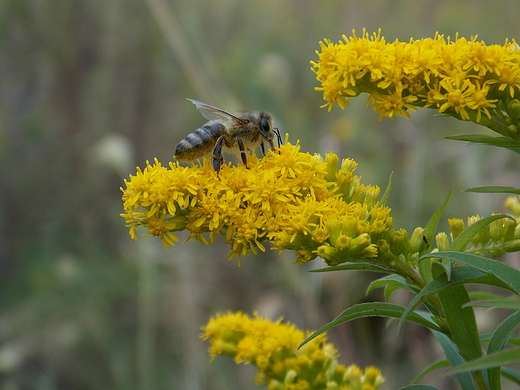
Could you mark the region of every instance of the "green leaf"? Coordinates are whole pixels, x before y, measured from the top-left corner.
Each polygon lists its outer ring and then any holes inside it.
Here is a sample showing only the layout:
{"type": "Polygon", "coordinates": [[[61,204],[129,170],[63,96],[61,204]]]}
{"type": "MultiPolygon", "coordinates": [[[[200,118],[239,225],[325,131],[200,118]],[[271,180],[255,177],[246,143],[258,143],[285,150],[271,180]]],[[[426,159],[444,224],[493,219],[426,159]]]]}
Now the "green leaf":
{"type": "Polygon", "coordinates": [[[400,388],[399,390],[439,390],[438,388],[431,386],[427,385],[413,384],[412,385],[408,385],[400,388]]]}
{"type": "Polygon", "coordinates": [[[469,267],[459,267],[454,268],[449,279],[445,273],[429,283],[411,300],[399,321],[398,330],[411,312],[412,313],[415,308],[428,299],[428,297],[452,286],[463,283],[468,283],[472,282],[474,283],[486,281],[489,279],[485,273],[476,269],[469,267]]]}
{"type": "Polygon", "coordinates": [[[490,293],[482,291],[474,291],[469,293],[472,300],[485,300],[498,299],[503,298],[503,296],[490,293]]]}
{"type": "MultiPolygon", "coordinates": [[[[443,333],[434,331],[434,334],[437,338],[446,355],[452,366],[457,366],[465,362],[464,361],[459,352],[458,348],[448,336],[443,333]]],[[[464,372],[462,373],[456,374],[457,379],[463,390],[475,390],[475,386],[472,378],[469,373],[464,372]]]]}
{"type": "Polygon", "coordinates": [[[444,359],[443,359],[432,364],[422,371],[413,381],[415,384],[419,381],[425,376],[432,372],[441,368],[447,367],[451,366],[451,364],[448,360],[444,359]]]}
{"type": "MultiPolygon", "coordinates": [[[[394,304],[378,302],[369,302],[355,305],[349,308],[344,311],[332,321],[319,329],[306,339],[299,347],[304,345],[319,335],[338,325],[355,319],[375,316],[379,317],[400,318],[405,308],[401,306],[394,304]]],[[[431,320],[431,316],[429,313],[421,312],[416,312],[411,314],[408,318],[409,321],[433,330],[440,331],[439,326],[431,320]]]]}
{"type": "MultiPolygon", "coordinates": [[[[438,224],[444,210],[448,202],[451,195],[451,190],[447,196],[443,203],[437,211],[433,215],[427,224],[425,228],[424,234],[424,238],[426,242],[422,247],[419,253],[420,256],[424,255],[427,251],[433,240],[434,235],[437,229],[438,224]]],[[[433,278],[431,273],[430,262],[419,263],[419,271],[423,279],[426,283],[430,282],[433,278]]]]}
{"type": "Polygon", "coordinates": [[[520,363],[520,347],[514,348],[495,353],[476,359],[470,361],[466,363],[453,368],[449,370],[445,373],[447,375],[465,372],[481,370],[490,368],[495,367],[499,367],[504,365],[515,364],[520,363]]]}
{"type": "Polygon", "coordinates": [[[517,372],[507,367],[502,367],[502,375],[503,377],[508,379],[514,383],[518,385],[520,385],[520,374],[517,372]]]}
{"type": "MultiPolygon", "coordinates": [[[[428,254],[419,259],[419,261],[428,258],[443,258],[453,260],[467,265],[480,271],[494,276],[501,285],[493,284],[518,294],[520,293],[520,271],[501,262],[472,254],[457,252],[447,251],[445,252],[437,252],[428,254]]],[[[486,282],[485,284],[490,284],[486,282]]]]}
{"type": "Polygon", "coordinates": [[[378,272],[389,273],[396,272],[386,267],[370,263],[364,262],[356,262],[352,263],[343,263],[342,265],[313,270],[308,271],[311,272],[326,272],[350,270],[360,270],[378,272]]]}
{"type": "Polygon", "coordinates": [[[516,295],[512,297],[503,297],[499,299],[474,300],[467,304],[467,306],[478,307],[484,307],[499,308],[517,311],[520,310],[520,298],[516,295]]]}
{"type": "MultiPolygon", "coordinates": [[[[509,340],[513,335],[515,331],[520,325],[520,312],[516,312],[503,321],[495,330],[489,342],[487,351],[488,355],[502,351],[509,340]]],[[[501,369],[498,367],[488,369],[488,378],[491,389],[500,389],[500,379],[501,369]]]]}
{"type": "Polygon", "coordinates": [[[386,203],[390,194],[391,189],[393,181],[393,177],[394,173],[393,170],[390,175],[389,180],[387,187],[382,196],[381,201],[380,200],[381,205],[386,205],[386,203]]]}
{"type": "MultiPolygon", "coordinates": [[[[480,342],[476,320],[473,308],[464,306],[470,299],[464,284],[453,284],[449,287],[441,290],[438,294],[444,313],[444,318],[449,328],[451,338],[458,347],[461,355],[466,360],[478,358],[482,355],[482,348],[480,342]]],[[[446,274],[441,274],[438,279],[439,281],[446,277],[446,274]]],[[[454,269],[453,275],[456,273],[454,269]]],[[[449,282],[446,278],[445,282],[449,282]]]]}
{"type": "Polygon", "coordinates": [[[465,230],[460,233],[454,241],[451,246],[451,251],[462,251],[475,235],[486,226],[495,221],[504,218],[508,218],[514,220],[510,215],[497,214],[479,220],[465,229],[465,230]]]}
{"type": "Polygon", "coordinates": [[[497,327],[493,333],[489,342],[487,353],[489,354],[494,353],[500,351],[504,348],[508,341],[513,335],[515,330],[520,326],[520,312],[516,312],[507,318],[497,327]]]}
{"type": "Polygon", "coordinates": [[[393,274],[378,279],[374,281],[368,286],[366,294],[367,295],[377,288],[385,288],[385,300],[387,300],[392,292],[398,289],[405,289],[415,293],[419,291],[406,282],[406,281],[402,276],[393,274]]]}
{"type": "Polygon", "coordinates": [[[519,142],[507,137],[496,137],[487,135],[479,134],[471,134],[467,135],[452,136],[446,137],[446,139],[464,141],[477,144],[481,144],[506,148],[517,153],[520,153],[520,142],[519,142]]]}
{"type": "Polygon", "coordinates": [[[385,302],[389,302],[391,294],[395,291],[400,289],[407,288],[398,282],[395,282],[386,286],[385,285],[384,292],[385,302]]]}
{"type": "Polygon", "coordinates": [[[464,190],[464,192],[485,193],[501,193],[520,194],[520,189],[512,187],[502,186],[483,186],[481,187],[477,187],[471,188],[464,190]]]}

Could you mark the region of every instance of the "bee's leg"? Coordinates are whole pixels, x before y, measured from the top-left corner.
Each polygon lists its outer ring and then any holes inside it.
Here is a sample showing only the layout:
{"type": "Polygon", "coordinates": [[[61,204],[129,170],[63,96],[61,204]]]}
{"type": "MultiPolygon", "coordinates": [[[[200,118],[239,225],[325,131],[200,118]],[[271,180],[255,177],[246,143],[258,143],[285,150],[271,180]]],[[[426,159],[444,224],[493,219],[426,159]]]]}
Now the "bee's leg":
{"type": "Polygon", "coordinates": [[[278,128],[274,128],[273,130],[277,137],[278,145],[279,147],[283,144],[279,129],[278,128]]]}
{"type": "Polygon", "coordinates": [[[212,153],[213,161],[213,167],[218,176],[218,174],[220,170],[222,163],[223,165],[224,160],[222,156],[222,144],[224,137],[225,136],[220,136],[217,141],[214,148],[212,153]]]}
{"type": "Polygon", "coordinates": [[[240,153],[240,154],[242,161],[246,167],[247,169],[247,153],[242,139],[241,138],[237,138],[237,142],[239,147],[240,153]]]}
{"type": "Polygon", "coordinates": [[[264,144],[263,142],[259,145],[261,145],[261,148],[263,156],[264,156],[266,155],[265,150],[264,144]]]}

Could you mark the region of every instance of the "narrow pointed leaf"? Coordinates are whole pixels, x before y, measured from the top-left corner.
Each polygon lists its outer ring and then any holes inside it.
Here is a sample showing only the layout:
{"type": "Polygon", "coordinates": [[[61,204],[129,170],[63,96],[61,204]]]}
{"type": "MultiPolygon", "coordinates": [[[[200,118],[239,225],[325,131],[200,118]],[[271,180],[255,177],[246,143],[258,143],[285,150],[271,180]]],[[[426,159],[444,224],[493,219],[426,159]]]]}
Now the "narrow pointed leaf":
{"type": "Polygon", "coordinates": [[[385,288],[385,296],[386,294],[386,289],[390,288],[389,294],[397,289],[402,288],[410,291],[416,293],[419,291],[406,282],[406,281],[402,276],[393,274],[378,279],[374,281],[368,286],[366,294],[367,295],[377,288],[385,288]]]}
{"type": "Polygon", "coordinates": [[[448,367],[452,366],[451,365],[451,364],[448,360],[444,359],[443,359],[432,364],[422,371],[413,381],[415,384],[419,381],[424,377],[430,373],[441,368],[448,367]]]}
{"type": "Polygon", "coordinates": [[[507,137],[497,137],[481,134],[468,134],[470,135],[449,136],[445,139],[464,141],[472,143],[489,145],[494,146],[506,148],[520,148],[520,142],[511,139],[507,137]]]}
{"type": "MultiPolygon", "coordinates": [[[[451,195],[451,190],[447,196],[443,203],[439,208],[433,215],[427,224],[425,228],[424,235],[425,242],[422,246],[419,255],[421,256],[427,253],[429,247],[432,243],[435,232],[436,232],[439,221],[451,195]]],[[[419,271],[426,283],[430,282],[433,278],[432,276],[429,262],[419,263],[419,271]]]]}
{"type": "Polygon", "coordinates": [[[517,372],[513,370],[508,367],[502,367],[502,376],[505,378],[518,385],[520,385],[520,373],[517,372]]]}
{"type": "MultiPolygon", "coordinates": [[[[306,339],[300,346],[302,346],[319,335],[338,325],[355,319],[369,317],[377,317],[400,318],[405,308],[396,304],[377,302],[369,302],[355,305],[349,308],[344,311],[332,321],[319,329],[306,339]]],[[[408,320],[430,329],[439,331],[440,329],[438,325],[431,320],[431,314],[420,312],[413,312],[408,318],[408,320]]]]}
{"type": "Polygon", "coordinates": [[[483,307],[500,308],[509,310],[520,311],[520,301],[518,296],[514,296],[514,297],[498,299],[474,300],[467,304],[467,306],[478,307],[483,307]]]}
{"type": "MultiPolygon", "coordinates": [[[[449,337],[443,333],[433,331],[434,334],[438,340],[452,366],[457,366],[464,363],[464,360],[461,356],[457,347],[449,337]]],[[[463,390],[475,390],[475,386],[472,378],[469,373],[464,372],[456,374],[457,379],[463,390]]]]}
{"type": "Polygon", "coordinates": [[[507,265],[502,262],[471,254],[458,252],[447,251],[445,252],[438,252],[425,255],[419,261],[428,258],[441,258],[450,259],[467,265],[476,269],[494,276],[502,285],[494,284],[500,287],[505,288],[517,294],[520,294],[520,271],[507,265]]]}
{"type": "Polygon", "coordinates": [[[520,362],[520,347],[510,349],[506,350],[485,356],[471,361],[451,369],[446,372],[447,375],[465,372],[481,370],[490,368],[495,367],[499,367],[505,365],[516,364],[520,362]]]}
{"type": "Polygon", "coordinates": [[[482,355],[482,348],[479,337],[475,314],[473,308],[464,306],[470,299],[464,284],[455,284],[438,292],[438,296],[444,311],[444,318],[448,325],[450,333],[452,339],[459,348],[460,353],[465,360],[475,359],[482,355]]]}
{"type": "Polygon", "coordinates": [[[390,175],[389,180],[387,187],[382,196],[381,199],[380,203],[383,205],[386,205],[387,200],[390,194],[391,189],[393,181],[393,177],[394,173],[393,170],[390,175]]]}
{"type": "Polygon", "coordinates": [[[379,272],[386,273],[390,273],[395,272],[388,268],[374,264],[370,263],[362,262],[357,262],[355,263],[346,263],[338,266],[323,268],[321,269],[311,270],[308,272],[330,272],[335,271],[356,270],[361,270],[379,272]]]}
{"type": "MultiPolygon", "coordinates": [[[[516,330],[520,325],[520,312],[516,312],[503,321],[495,330],[489,342],[487,351],[488,355],[502,351],[516,330]]],[[[501,368],[498,367],[488,369],[488,378],[491,389],[500,389],[500,382],[501,368]]]]}
{"type": "Polygon", "coordinates": [[[516,194],[520,194],[520,189],[514,187],[500,186],[484,186],[480,187],[477,187],[471,188],[464,190],[464,192],[485,193],[503,193],[516,194]]]}

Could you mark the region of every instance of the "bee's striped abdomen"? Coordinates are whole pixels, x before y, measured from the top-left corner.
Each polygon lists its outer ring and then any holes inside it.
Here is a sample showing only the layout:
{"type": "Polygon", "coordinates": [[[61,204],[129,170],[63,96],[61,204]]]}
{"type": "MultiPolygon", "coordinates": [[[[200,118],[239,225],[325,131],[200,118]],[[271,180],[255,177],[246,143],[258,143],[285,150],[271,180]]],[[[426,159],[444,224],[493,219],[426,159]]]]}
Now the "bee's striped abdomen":
{"type": "Polygon", "coordinates": [[[218,138],[223,134],[224,126],[217,122],[208,122],[206,125],[196,130],[180,141],[176,148],[174,157],[179,160],[190,161],[212,152],[218,138]]]}

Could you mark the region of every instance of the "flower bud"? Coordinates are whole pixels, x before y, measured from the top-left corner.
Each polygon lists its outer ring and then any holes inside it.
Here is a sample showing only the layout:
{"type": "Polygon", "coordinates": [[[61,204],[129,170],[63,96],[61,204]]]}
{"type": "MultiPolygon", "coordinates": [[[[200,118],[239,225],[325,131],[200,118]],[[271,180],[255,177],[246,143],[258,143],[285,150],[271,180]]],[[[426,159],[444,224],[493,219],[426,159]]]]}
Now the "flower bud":
{"type": "Polygon", "coordinates": [[[296,378],[297,378],[298,374],[295,369],[291,369],[287,371],[284,380],[284,385],[290,385],[294,383],[296,378]]]}
{"type": "Polygon", "coordinates": [[[170,231],[181,231],[185,229],[187,224],[187,220],[186,216],[182,215],[178,215],[169,218],[165,218],[164,221],[165,227],[170,231]]]}
{"type": "Polygon", "coordinates": [[[316,258],[316,254],[308,250],[303,249],[305,250],[298,250],[296,253],[296,259],[297,263],[302,264],[304,264],[316,258]]]}
{"type": "Polygon", "coordinates": [[[353,242],[352,238],[341,234],[338,238],[335,243],[335,246],[338,251],[343,251],[349,248],[351,244],[351,242],[353,242]]]}
{"type": "Polygon", "coordinates": [[[334,367],[334,371],[332,375],[331,379],[338,383],[340,383],[344,382],[346,378],[347,369],[348,368],[342,365],[338,365],[334,367]]]}
{"type": "Polygon", "coordinates": [[[506,252],[516,252],[520,251],[520,239],[514,239],[516,240],[509,241],[505,243],[503,247],[506,252]]]}
{"type": "Polygon", "coordinates": [[[323,245],[317,248],[317,255],[322,258],[330,265],[336,265],[340,263],[334,264],[332,264],[336,262],[333,260],[337,257],[338,251],[336,248],[327,245],[323,245]]]}
{"type": "Polygon", "coordinates": [[[444,232],[440,232],[435,237],[438,250],[441,251],[447,251],[449,250],[451,245],[448,238],[447,234],[444,232]]]}
{"type": "Polygon", "coordinates": [[[371,247],[372,244],[370,235],[367,233],[363,233],[350,241],[350,245],[348,251],[349,256],[355,258],[364,257],[367,255],[372,258],[377,253],[377,249],[375,246],[371,247]]]}
{"type": "Polygon", "coordinates": [[[514,99],[509,102],[507,111],[509,115],[513,120],[516,125],[520,120],[520,102],[518,99],[514,99]]]}
{"type": "Polygon", "coordinates": [[[273,379],[271,379],[268,384],[267,387],[268,390],[284,390],[286,389],[285,385],[277,380],[273,379]]]}
{"type": "Polygon", "coordinates": [[[520,197],[518,196],[511,196],[507,198],[505,203],[506,207],[510,209],[512,213],[516,216],[520,216],[520,197]]]}
{"type": "Polygon", "coordinates": [[[398,255],[402,253],[408,253],[410,246],[408,238],[408,232],[404,229],[400,229],[400,230],[392,232],[390,238],[390,243],[389,241],[391,251],[394,255],[398,255]]]}
{"type": "Polygon", "coordinates": [[[325,160],[326,166],[326,170],[327,173],[324,179],[330,182],[336,181],[336,175],[338,171],[338,163],[339,159],[337,155],[334,153],[327,153],[326,156],[325,160]]]}
{"type": "Polygon", "coordinates": [[[508,135],[511,137],[515,137],[518,132],[518,127],[515,125],[512,124],[507,127],[509,131],[508,130],[508,135]]]}
{"type": "Polygon", "coordinates": [[[379,198],[380,192],[380,187],[371,185],[369,185],[365,187],[365,196],[364,203],[367,205],[368,209],[372,209],[377,203],[379,198]]]}
{"type": "Polygon", "coordinates": [[[300,371],[304,371],[308,370],[311,366],[312,362],[310,358],[306,355],[300,355],[296,357],[296,364],[298,368],[300,371]]]}
{"type": "Polygon", "coordinates": [[[342,224],[339,220],[336,219],[327,221],[325,226],[328,232],[329,236],[329,240],[332,245],[335,246],[338,238],[342,233],[342,224]]]}
{"type": "Polygon", "coordinates": [[[351,172],[340,170],[337,174],[337,182],[339,193],[343,195],[344,202],[349,202],[354,192],[355,188],[353,181],[354,176],[351,172]]]}
{"type": "Polygon", "coordinates": [[[415,253],[419,252],[421,247],[425,242],[424,231],[425,229],[421,227],[417,227],[413,232],[410,239],[409,244],[409,253],[415,253]]]}
{"type": "Polygon", "coordinates": [[[326,390],[340,390],[340,385],[337,383],[333,381],[328,381],[326,385],[326,390]]]}
{"type": "Polygon", "coordinates": [[[381,372],[377,367],[371,366],[365,369],[364,379],[364,383],[366,384],[370,384],[376,388],[380,386],[384,381],[384,377],[382,376],[381,372]]]}
{"type": "MultiPolygon", "coordinates": [[[[471,242],[476,246],[480,245],[484,245],[490,240],[489,231],[489,225],[487,225],[480,230],[472,237],[471,242]]],[[[468,217],[468,227],[472,225],[481,219],[482,219],[479,215],[475,215],[477,216],[468,217]]]]}
{"type": "Polygon", "coordinates": [[[489,226],[489,234],[494,243],[508,241],[513,239],[516,226],[516,222],[508,218],[504,218],[497,220],[493,221],[489,226]]]}
{"type": "Polygon", "coordinates": [[[349,379],[350,384],[351,383],[358,383],[362,380],[361,379],[363,373],[361,369],[356,365],[351,365],[347,367],[347,372],[346,374],[349,379]]]}
{"type": "Polygon", "coordinates": [[[339,188],[339,193],[343,194],[343,197],[345,201],[349,202],[356,188],[356,184],[358,184],[359,178],[354,175],[354,171],[358,165],[354,160],[350,159],[343,159],[342,161],[340,170],[336,173],[337,180],[337,184],[339,188]]]}
{"type": "Polygon", "coordinates": [[[454,219],[448,219],[449,226],[451,231],[452,239],[455,240],[458,236],[464,229],[464,223],[462,219],[452,218],[454,219]]]}

